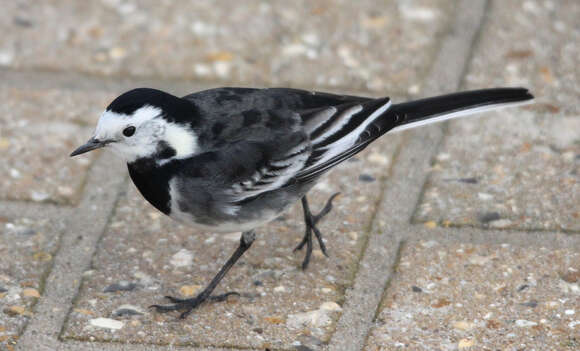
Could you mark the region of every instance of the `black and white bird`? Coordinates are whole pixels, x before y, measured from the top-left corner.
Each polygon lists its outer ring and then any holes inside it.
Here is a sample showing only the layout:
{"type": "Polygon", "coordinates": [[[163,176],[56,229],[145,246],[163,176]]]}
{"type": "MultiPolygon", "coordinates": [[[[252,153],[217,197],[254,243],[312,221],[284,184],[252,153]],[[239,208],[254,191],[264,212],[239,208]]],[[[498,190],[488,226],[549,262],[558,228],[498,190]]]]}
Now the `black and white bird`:
{"type": "Polygon", "coordinates": [[[101,115],[92,139],[72,152],[73,156],[104,147],[111,149],[126,161],[131,179],[147,201],[171,218],[211,232],[243,232],[238,248],[203,292],[191,299],[168,298],[173,304],[151,306],[160,312],[180,310],[182,319],[205,300],[225,300],[232,292],[214,297],[211,293],[228,271],[251,245],[255,238],[254,229],[276,218],[298,200],[302,202],[306,231],[302,241],[296,249],[308,248],[302,266],[306,270],[311,254],[314,234],[324,255],[326,250],[317,222],[332,209],[333,194],[319,214],[313,215],[308,205],[307,194],[321,176],[335,166],[359,152],[384,134],[497,108],[528,102],[534,97],[524,88],[499,88],[464,92],[395,104],[388,97],[378,98],[350,96],[283,88],[261,89],[237,88],[219,88],[194,93],[181,98],[156,89],[140,88],[126,92],[115,99],[101,115]]]}

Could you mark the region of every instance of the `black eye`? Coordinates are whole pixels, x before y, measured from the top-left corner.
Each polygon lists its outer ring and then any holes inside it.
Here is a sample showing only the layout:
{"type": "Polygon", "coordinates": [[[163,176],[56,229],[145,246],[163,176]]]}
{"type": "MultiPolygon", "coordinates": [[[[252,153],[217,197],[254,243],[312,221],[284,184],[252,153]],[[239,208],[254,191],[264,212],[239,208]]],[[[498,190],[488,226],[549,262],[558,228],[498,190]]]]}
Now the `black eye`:
{"type": "Polygon", "coordinates": [[[129,126],[123,130],[123,135],[127,137],[129,137],[133,135],[135,133],[136,129],[134,126],[129,126]]]}

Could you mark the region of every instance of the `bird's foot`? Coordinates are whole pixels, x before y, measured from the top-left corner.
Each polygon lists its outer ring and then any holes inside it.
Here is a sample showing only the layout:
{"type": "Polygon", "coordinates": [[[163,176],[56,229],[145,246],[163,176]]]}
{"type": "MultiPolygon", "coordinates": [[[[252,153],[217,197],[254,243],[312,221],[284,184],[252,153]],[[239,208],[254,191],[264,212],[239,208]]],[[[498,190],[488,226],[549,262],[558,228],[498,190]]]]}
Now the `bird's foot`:
{"type": "Polygon", "coordinates": [[[164,296],[172,303],[168,305],[152,305],[148,308],[154,308],[156,312],[161,313],[165,313],[173,311],[182,311],[179,318],[182,319],[186,318],[195,308],[199,307],[202,303],[207,302],[221,302],[226,301],[229,296],[240,296],[240,294],[236,292],[228,292],[223,294],[217,295],[206,296],[202,293],[197,296],[193,298],[185,299],[178,298],[170,296],[164,296]]]}
{"type": "Polygon", "coordinates": [[[180,315],[181,320],[185,318],[196,308],[206,301],[213,301],[217,302],[224,301],[230,296],[235,295],[240,296],[240,294],[236,292],[230,292],[219,295],[210,295],[219,283],[231,268],[243,254],[246,251],[250,248],[255,239],[255,231],[248,231],[242,233],[239,246],[236,250],[204,290],[200,294],[193,298],[187,299],[182,299],[169,296],[164,296],[172,303],[168,305],[153,305],[149,307],[160,313],[165,313],[173,311],[183,311],[180,315]]]}
{"type": "Polygon", "coordinates": [[[315,235],[322,253],[328,258],[328,254],[320,231],[316,226],[318,222],[332,210],[332,201],[341,193],[334,193],[327,201],[324,207],[317,215],[313,215],[310,211],[306,196],[302,200],[306,228],[304,237],[300,243],[296,247],[293,251],[301,250],[306,244],[306,254],[302,264],[302,269],[304,270],[308,267],[312,253],[313,246],[312,239],[312,232],[315,235]]]}

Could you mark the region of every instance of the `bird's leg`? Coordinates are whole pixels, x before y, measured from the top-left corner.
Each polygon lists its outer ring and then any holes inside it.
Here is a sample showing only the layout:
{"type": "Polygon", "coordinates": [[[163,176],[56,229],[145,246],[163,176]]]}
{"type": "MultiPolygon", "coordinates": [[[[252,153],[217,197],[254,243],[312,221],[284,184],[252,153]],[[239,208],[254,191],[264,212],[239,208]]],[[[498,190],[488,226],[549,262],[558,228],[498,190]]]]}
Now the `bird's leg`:
{"type": "Polygon", "coordinates": [[[164,296],[173,304],[167,305],[153,305],[149,307],[154,309],[158,312],[163,313],[173,311],[183,311],[180,316],[181,319],[185,318],[191,313],[193,309],[197,307],[206,301],[222,301],[226,300],[228,296],[240,294],[236,292],[229,292],[224,294],[211,296],[211,294],[216,287],[230,269],[238,260],[250,247],[255,239],[255,233],[252,229],[252,231],[243,232],[241,237],[239,246],[216,275],[205,289],[194,298],[186,299],[182,299],[169,296],[164,296]]]}
{"type": "Polygon", "coordinates": [[[327,201],[324,207],[317,215],[313,215],[310,210],[306,195],[302,198],[302,202],[305,224],[306,227],[305,234],[302,240],[294,250],[294,251],[301,250],[306,244],[306,254],[302,264],[302,269],[304,270],[308,267],[310,260],[313,246],[312,239],[312,232],[316,236],[318,243],[323,254],[328,257],[325,244],[324,244],[321,233],[316,226],[319,221],[332,210],[332,200],[341,193],[334,193],[327,201]]]}

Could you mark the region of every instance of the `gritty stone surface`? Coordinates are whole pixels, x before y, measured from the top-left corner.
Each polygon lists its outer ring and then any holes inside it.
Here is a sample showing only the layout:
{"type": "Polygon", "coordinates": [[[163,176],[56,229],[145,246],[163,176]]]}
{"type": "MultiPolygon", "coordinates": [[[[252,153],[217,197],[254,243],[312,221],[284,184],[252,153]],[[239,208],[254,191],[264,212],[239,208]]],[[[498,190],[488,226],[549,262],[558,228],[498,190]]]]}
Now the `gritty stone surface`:
{"type": "Polygon", "coordinates": [[[101,92],[87,93],[63,90],[29,90],[9,88],[0,88],[0,151],[2,158],[0,165],[0,199],[72,204],[77,201],[89,167],[96,154],[72,159],[68,156],[72,150],[86,141],[92,132],[92,127],[85,127],[85,123],[94,123],[112,96],[101,92]]]}
{"type": "Polygon", "coordinates": [[[445,32],[456,2],[452,0],[391,1],[382,3],[370,0],[358,1],[312,1],[272,2],[245,0],[232,5],[228,0],[207,2],[199,1],[135,1],[104,0],[87,2],[71,1],[45,2],[28,1],[8,2],[0,15],[0,30],[6,34],[0,46],[0,66],[19,68],[43,68],[78,71],[109,75],[159,76],[243,82],[250,84],[309,86],[340,86],[352,89],[369,89],[377,91],[420,92],[420,78],[428,69],[437,47],[437,38],[445,32]]]}
{"type": "Polygon", "coordinates": [[[64,339],[112,341],[145,344],[203,345],[224,347],[291,348],[297,345],[313,347],[327,341],[341,312],[345,288],[351,284],[361,248],[366,240],[366,231],[380,193],[381,182],[359,181],[359,175],[364,173],[376,179],[382,179],[387,173],[401,136],[393,135],[345,163],[321,182],[310,197],[311,210],[318,211],[330,195],[338,191],[343,194],[335,200],[333,211],[318,226],[325,236],[330,258],[326,259],[316,245],[309,268],[305,273],[300,268],[304,252],[292,253],[292,249],[299,243],[304,232],[301,206],[297,204],[290,212],[266,226],[257,229],[258,236],[252,247],[234,267],[218,287],[215,294],[237,291],[242,297],[230,297],[227,302],[204,304],[184,321],[178,320],[176,314],[157,314],[146,307],[154,303],[164,303],[162,295],[192,297],[206,285],[238,245],[241,233],[221,234],[199,232],[179,224],[159,213],[144,201],[132,185],[122,199],[94,259],[91,270],[85,273],[81,290],[63,333],[64,339]]]}
{"type": "Polygon", "coordinates": [[[43,220],[33,220],[26,218],[4,218],[0,212],[0,349],[4,350],[14,344],[31,316],[34,305],[41,296],[43,288],[43,281],[50,267],[58,242],[59,234],[63,230],[49,219],[43,220]]]}
{"type": "Polygon", "coordinates": [[[521,248],[508,245],[480,245],[458,244],[443,246],[435,241],[410,243],[403,251],[400,263],[382,304],[375,326],[370,335],[366,350],[452,350],[473,348],[480,350],[543,350],[548,345],[559,350],[576,350],[580,344],[578,337],[580,325],[577,311],[580,307],[580,250],[576,248],[553,250],[542,248],[521,248]]]}
{"type": "Polygon", "coordinates": [[[462,1],[478,11],[456,11],[454,0],[375,1],[240,1],[237,7],[224,0],[208,2],[135,0],[53,1],[4,1],[0,21],[3,36],[0,42],[0,206],[0,350],[164,350],[186,345],[188,350],[211,349],[359,350],[369,334],[367,349],[496,350],[577,350],[580,324],[578,236],[551,232],[531,233],[527,229],[577,230],[578,136],[578,4],[574,1],[490,1],[480,38],[472,44],[469,26],[479,21],[484,1],[462,1]],[[382,207],[393,209],[378,214],[368,248],[367,228],[401,137],[388,137],[325,179],[313,192],[312,207],[316,212],[333,192],[343,191],[332,214],[320,223],[331,257],[327,260],[316,246],[309,271],[299,270],[304,252],[291,253],[303,234],[303,224],[300,205],[259,232],[253,247],[223,281],[215,293],[237,290],[243,295],[223,303],[204,305],[183,322],[174,315],[157,315],[147,308],[151,303],[164,303],[162,295],[192,297],[199,293],[238,244],[240,233],[225,234],[203,233],[173,223],[146,204],[132,187],[121,199],[102,239],[98,239],[118,187],[103,169],[116,168],[100,159],[92,167],[94,182],[83,185],[94,154],[71,160],[66,155],[89,136],[103,107],[123,89],[147,85],[188,94],[195,87],[228,85],[286,85],[346,93],[384,95],[424,95],[455,86],[465,60],[472,60],[462,89],[517,84],[531,87],[538,98],[537,104],[490,118],[453,123],[436,161],[422,201],[416,196],[425,176],[423,165],[433,152],[411,135],[396,164],[382,207]],[[400,240],[410,240],[370,333],[369,329],[400,240]],[[501,237],[514,244],[517,237],[533,246],[525,249],[496,244],[501,237]],[[37,221],[12,215],[20,209],[52,219],[37,221]],[[409,224],[409,211],[422,202],[416,218],[425,224],[409,224]],[[90,266],[88,253],[98,241],[100,246],[90,266]],[[50,224],[66,216],[67,228],[50,224]],[[416,234],[429,239],[418,244],[409,238],[416,234]],[[557,245],[567,250],[543,249],[541,244],[557,245]],[[437,228],[468,223],[471,228],[437,228]],[[330,346],[325,344],[341,320],[330,346]],[[477,227],[504,228],[513,230],[483,230],[477,227]],[[56,257],[48,280],[43,279],[56,257]],[[475,52],[461,51],[475,44],[475,52]],[[356,284],[350,288],[360,263],[356,284]],[[455,19],[461,27],[449,29],[455,19]],[[364,247],[366,260],[358,262],[364,247]],[[457,243],[474,239],[475,245],[457,243]]]}
{"type": "Polygon", "coordinates": [[[433,221],[443,225],[472,225],[496,228],[510,228],[550,230],[580,231],[580,104],[574,103],[580,94],[580,76],[577,59],[580,55],[580,29],[577,24],[580,13],[580,3],[573,1],[547,2],[543,1],[507,2],[494,2],[482,39],[477,47],[467,78],[467,88],[502,86],[528,86],[538,99],[534,105],[489,114],[481,118],[451,122],[448,135],[437,157],[415,219],[419,221],[433,221]]]}

